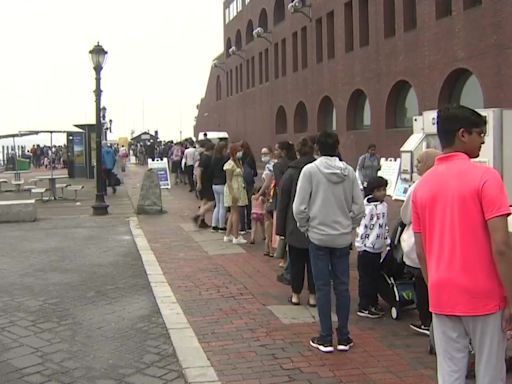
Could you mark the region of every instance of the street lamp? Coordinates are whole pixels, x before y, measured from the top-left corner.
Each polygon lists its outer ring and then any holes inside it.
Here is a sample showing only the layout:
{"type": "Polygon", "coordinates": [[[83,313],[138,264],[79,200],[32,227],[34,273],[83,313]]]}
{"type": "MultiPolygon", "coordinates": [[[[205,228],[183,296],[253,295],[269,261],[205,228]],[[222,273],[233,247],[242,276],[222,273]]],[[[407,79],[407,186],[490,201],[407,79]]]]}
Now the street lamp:
{"type": "Polygon", "coordinates": [[[102,148],[101,144],[102,138],[101,109],[101,73],[107,54],[103,47],[98,42],[89,53],[90,54],[96,76],[95,100],[96,116],[95,126],[96,136],[96,187],[96,197],[95,202],[92,206],[93,211],[93,215],[107,215],[109,205],[105,203],[104,192],[107,188],[102,188],[102,184],[104,183],[102,175],[102,148]]]}

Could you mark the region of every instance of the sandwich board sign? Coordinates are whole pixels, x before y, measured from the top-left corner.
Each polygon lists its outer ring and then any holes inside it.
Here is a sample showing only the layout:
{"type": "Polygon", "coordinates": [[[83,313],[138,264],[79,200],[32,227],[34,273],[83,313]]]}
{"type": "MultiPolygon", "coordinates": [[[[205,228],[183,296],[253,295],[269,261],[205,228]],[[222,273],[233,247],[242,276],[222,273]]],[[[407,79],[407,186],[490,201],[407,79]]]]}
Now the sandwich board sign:
{"type": "Polygon", "coordinates": [[[155,170],[160,184],[160,188],[171,189],[170,175],[167,160],[157,159],[154,160],[148,159],[148,167],[155,170]]]}

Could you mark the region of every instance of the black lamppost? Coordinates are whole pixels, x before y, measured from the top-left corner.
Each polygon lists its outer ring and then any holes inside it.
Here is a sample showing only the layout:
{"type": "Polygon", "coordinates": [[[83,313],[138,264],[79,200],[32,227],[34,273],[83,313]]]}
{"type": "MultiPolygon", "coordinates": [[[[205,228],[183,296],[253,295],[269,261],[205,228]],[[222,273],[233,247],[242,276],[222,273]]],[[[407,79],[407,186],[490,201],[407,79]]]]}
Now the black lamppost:
{"type": "Polygon", "coordinates": [[[96,119],[95,123],[96,139],[95,137],[96,145],[96,197],[95,202],[92,206],[93,211],[93,215],[107,215],[109,205],[105,203],[104,192],[107,188],[102,188],[102,184],[104,183],[102,175],[102,145],[103,129],[101,121],[101,74],[107,53],[102,46],[98,42],[89,53],[90,54],[96,76],[95,100],[96,104],[96,119]]]}

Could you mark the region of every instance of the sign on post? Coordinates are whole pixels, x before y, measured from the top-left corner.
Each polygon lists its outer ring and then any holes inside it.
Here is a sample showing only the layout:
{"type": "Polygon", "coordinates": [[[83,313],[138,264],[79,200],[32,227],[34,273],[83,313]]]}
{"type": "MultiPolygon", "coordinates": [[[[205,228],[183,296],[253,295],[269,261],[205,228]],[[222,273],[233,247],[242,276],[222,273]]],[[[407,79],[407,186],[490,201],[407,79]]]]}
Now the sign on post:
{"type": "Polygon", "coordinates": [[[164,188],[169,189],[171,188],[170,175],[167,160],[155,159],[154,161],[148,158],[148,167],[155,170],[160,184],[160,188],[164,188]]]}

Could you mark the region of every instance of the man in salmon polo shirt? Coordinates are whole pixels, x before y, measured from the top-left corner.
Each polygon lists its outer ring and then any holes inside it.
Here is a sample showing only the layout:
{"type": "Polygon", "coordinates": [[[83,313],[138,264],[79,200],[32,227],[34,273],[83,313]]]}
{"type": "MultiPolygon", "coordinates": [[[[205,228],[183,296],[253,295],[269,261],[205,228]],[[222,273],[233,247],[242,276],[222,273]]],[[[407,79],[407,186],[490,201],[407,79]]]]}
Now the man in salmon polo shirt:
{"type": "Polygon", "coordinates": [[[454,106],[438,110],[437,133],[444,153],[436,159],[434,167],[419,180],[412,198],[412,219],[418,257],[429,291],[430,309],[433,314],[433,325],[437,359],[438,383],[443,384],[464,384],[467,367],[469,343],[473,346],[476,356],[476,383],[497,384],[506,383],[505,351],[506,347],[506,331],[511,329],[511,304],[506,297],[512,298],[512,244],[509,239],[507,219],[511,212],[502,179],[496,169],[470,161],[478,157],[486,134],[486,119],[479,113],[464,106],[454,106]]]}

